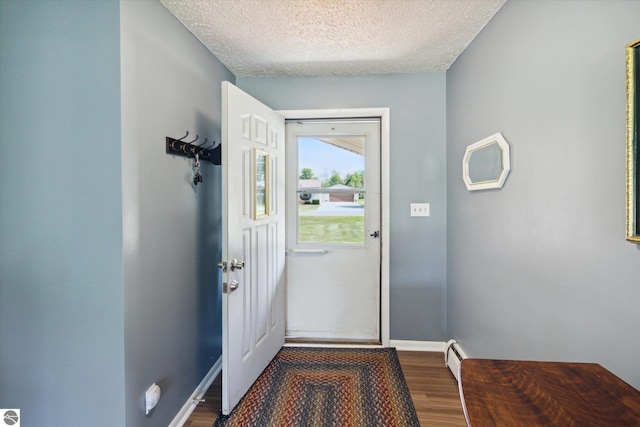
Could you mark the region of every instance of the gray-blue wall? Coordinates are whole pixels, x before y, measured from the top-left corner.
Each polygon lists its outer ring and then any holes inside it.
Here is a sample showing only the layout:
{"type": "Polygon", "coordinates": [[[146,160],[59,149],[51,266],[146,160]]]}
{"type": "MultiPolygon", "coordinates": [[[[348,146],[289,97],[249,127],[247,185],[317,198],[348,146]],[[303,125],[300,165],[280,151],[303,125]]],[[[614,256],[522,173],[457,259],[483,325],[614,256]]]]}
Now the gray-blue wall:
{"type": "Polygon", "coordinates": [[[124,318],[122,250],[120,61],[119,2],[37,1],[1,0],[0,5],[0,408],[21,408],[23,426],[120,426],[124,424],[124,318]]]}
{"type": "Polygon", "coordinates": [[[484,357],[593,361],[601,364],[636,387],[640,387],[640,368],[635,356],[640,350],[640,246],[625,241],[625,45],[640,36],[640,1],[516,1],[508,1],[447,72],[448,276],[448,322],[450,335],[457,337],[470,355],[484,357]],[[502,132],[512,149],[512,170],[503,189],[468,193],[462,181],[461,162],[466,146],[496,132],[502,132]]]}
{"type": "Polygon", "coordinates": [[[156,0],[118,1],[27,1],[1,0],[0,9],[0,408],[20,408],[25,426],[167,426],[221,354],[220,282],[215,265],[220,256],[220,168],[203,162],[204,184],[192,186],[192,162],[165,154],[165,136],[182,137],[185,131],[220,141],[220,82],[235,77],[156,0]],[[152,415],[144,416],[143,392],[155,381],[161,385],[164,394],[152,415]]]}
{"type": "Polygon", "coordinates": [[[438,341],[446,338],[445,310],[446,304],[446,235],[445,104],[446,77],[444,73],[424,73],[342,77],[317,77],[237,78],[238,86],[274,109],[316,109],[390,107],[390,163],[390,231],[391,237],[390,258],[390,338],[394,340],[417,340],[438,341]],[[427,218],[409,217],[410,202],[431,202],[431,216],[427,218]]]}
{"type": "Polygon", "coordinates": [[[122,146],[124,261],[126,412],[127,426],[156,426],[168,424],[221,354],[221,287],[216,263],[220,258],[220,208],[221,202],[220,167],[203,161],[201,167],[205,182],[193,186],[193,160],[165,154],[165,136],[180,138],[189,129],[191,141],[197,133],[201,144],[205,139],[220,141],[221,80],[234,81],[234,76],[174,17],[156,0],[121,1],[122,77],[122,146]],[[151,416],[144,415],[144,391],[155,381],[163,391],[163,397],[151,416]]]}

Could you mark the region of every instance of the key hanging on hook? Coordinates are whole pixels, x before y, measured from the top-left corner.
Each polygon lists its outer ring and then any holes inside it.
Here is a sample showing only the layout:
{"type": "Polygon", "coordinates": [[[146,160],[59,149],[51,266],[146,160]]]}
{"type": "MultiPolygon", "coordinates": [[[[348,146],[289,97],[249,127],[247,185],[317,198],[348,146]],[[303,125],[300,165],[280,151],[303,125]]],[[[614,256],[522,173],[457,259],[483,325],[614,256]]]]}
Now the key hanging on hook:
{"type": "Polygon", "coordinates": [[[203,182],[203,177],[201,173],[200,172],[200,167],[199,156],[196,152],[194,162],[195,174],[193,179],[193,183],[197,186],[199,182],[203,182]]]}

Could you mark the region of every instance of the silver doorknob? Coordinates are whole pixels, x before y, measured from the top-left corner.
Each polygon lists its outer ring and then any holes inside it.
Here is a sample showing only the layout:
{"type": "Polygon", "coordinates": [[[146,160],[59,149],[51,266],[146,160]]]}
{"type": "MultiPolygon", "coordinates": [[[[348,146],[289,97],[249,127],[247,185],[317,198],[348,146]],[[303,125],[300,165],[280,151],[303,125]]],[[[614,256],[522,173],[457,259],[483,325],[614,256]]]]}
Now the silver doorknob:
{"type": "Polygon", "coordinates": [[[231,271],[235,271],[236,269],[241,270],[244,266],[245,265],[244,261],[240,261],[234,258],[231,262],[231,263],[230,267],[231,271]]]}
{"type": "Polygon", "coordinates": [[[230,284],[225,283],[227,282],[223,283],[223,293],[231,293],[237,289],[239,285],[239,282],[236,280],[232,280],[230,284]]]}

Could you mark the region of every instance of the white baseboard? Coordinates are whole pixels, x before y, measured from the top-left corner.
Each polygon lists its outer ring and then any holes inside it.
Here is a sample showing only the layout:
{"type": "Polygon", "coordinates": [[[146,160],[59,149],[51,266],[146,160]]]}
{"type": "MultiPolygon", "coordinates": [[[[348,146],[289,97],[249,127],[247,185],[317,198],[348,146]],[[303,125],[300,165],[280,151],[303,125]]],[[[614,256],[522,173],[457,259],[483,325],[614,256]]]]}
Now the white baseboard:
{"type": "Polygon", "coordinates": [[[169,427],[182,427],[194,410],[197,405],[222,369],[222,357],[221,355],[194,391],[191,396],[183,406],[168,426],[169,427]]]}
{"type": "Polygon", "coordinates": [[[398,340],[390,340],[390,347],[394,347],[398,350],[403,351],[416,351],[435,352],[439,352],[444,353],[445,349],[445,342],[435,341],[420,341],[398,340]]]}

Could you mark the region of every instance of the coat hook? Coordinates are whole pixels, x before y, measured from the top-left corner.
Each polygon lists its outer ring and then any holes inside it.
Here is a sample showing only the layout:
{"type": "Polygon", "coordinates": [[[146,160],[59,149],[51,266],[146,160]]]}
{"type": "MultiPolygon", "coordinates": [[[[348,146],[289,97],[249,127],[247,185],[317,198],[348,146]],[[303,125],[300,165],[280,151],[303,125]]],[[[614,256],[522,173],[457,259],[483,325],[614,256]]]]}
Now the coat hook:
{"type": "Polygon", "coordinates": [[[184,142],[187,144],[192,144],[198,140],[199,139],[199,135],[197,133],[194,140],[189,142],[184,142]]]}
{"type": "Polygon", "coordinates": [[[189,131],[187,130],[185,135],[182,137],[178,139],[174,139],[174,141],[172,141],[170,145],[173,150],[177,150],[177,148],[173,145],[177,142],[179,142],[183,140],[189,135],[189,131]]]}
{"type": "Polygon", "coordinates": [[[199,135],[197,134],[194,140],[189,142],[184,142],[184,144],[182,147],[182,152],[186,154],[189,154],[191,151],[192,155],[194,153],[192,149],[189,147],[193,146],[191,144],[199,139],[199,135]]]}
{"type": "MultiPolygon", "coordinates": [[[[178,139],[167,136],[165,141],[166,153],[169,154],[192,158],[198,156],[198,164],[205,160],[210,162],[215,165],[220,165],[220,150],[221,144],[212,139],[205,137],[203,142],[198,145],[194,144],[195,142],[199,140],[199,134],[195,135],[192,141],[184,141],[191,134],[187,130],[185,135],[178,139]]],[[[198,182],[202,182],[200,179],[198,182]]]]}
{"type": "Polygon", "coordinates": [[[205,139],[204,143],[197,146],[194,146],[191,148],[191,152],[192,154],[196,154],[196,151],[202,151],[201,148],[208,143],[208,138],[205,138],[205,139]]]}

